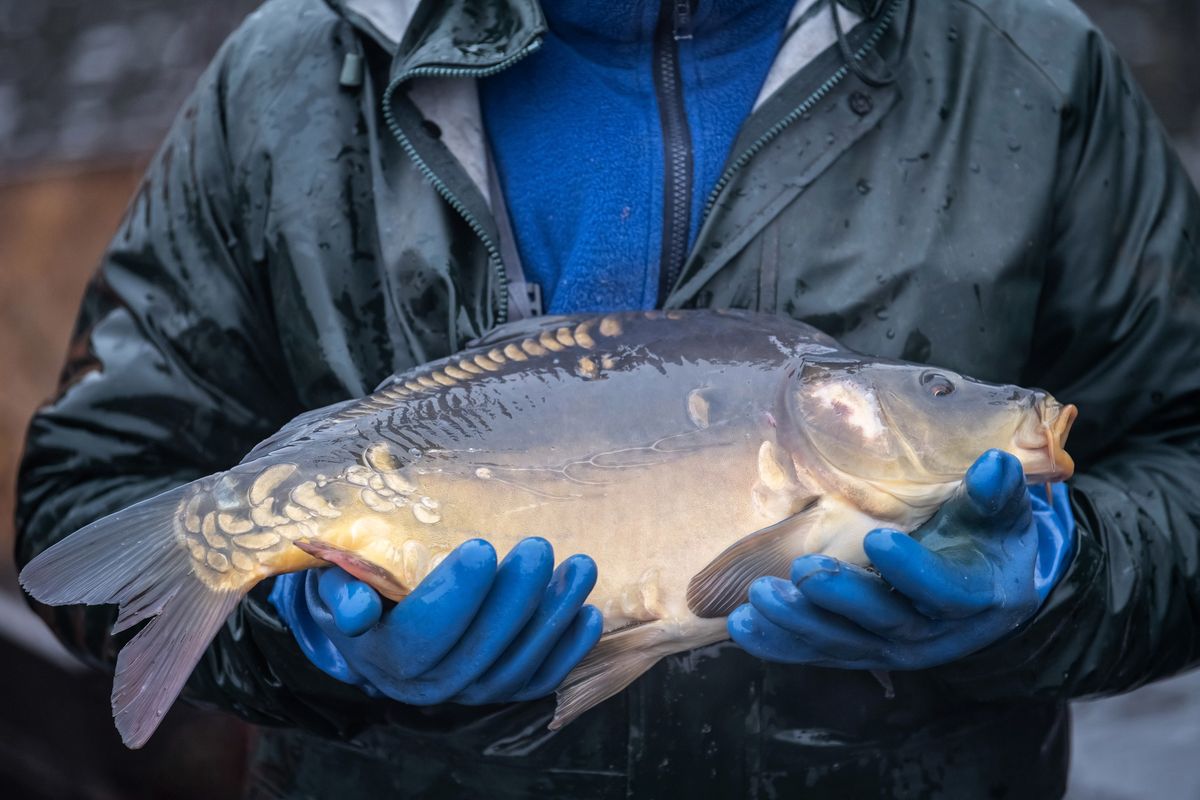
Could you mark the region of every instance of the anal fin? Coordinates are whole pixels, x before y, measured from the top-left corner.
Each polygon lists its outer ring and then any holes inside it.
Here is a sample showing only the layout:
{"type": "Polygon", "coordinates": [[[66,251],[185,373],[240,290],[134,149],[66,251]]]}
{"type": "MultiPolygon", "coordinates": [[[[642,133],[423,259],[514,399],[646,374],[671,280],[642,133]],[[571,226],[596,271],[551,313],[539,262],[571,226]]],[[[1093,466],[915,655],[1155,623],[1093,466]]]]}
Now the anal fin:
{"type": "Polygon", "coordinates": [[[635,625],[606,634],[567,677],[557,691],[557,704],[554,716],[548,727],[552,730],[560,729],[591,708],[622,691],[665,656],[703,646],[727,639],[728,635],[724,620],[692,620],[682,625],[678,620],[665,619],[635,625]]]}
{"type": "Polygon", "coordinates": [[[819,497],[813,497],[796,513],[770,526],[745,536],[726,549],[691,579],[687,589],[687,601],[689,609],[700,618],[726,617],[739,605],[745,602],[750,584],[757,578],[770,575],[784,577],[789,574],[792,560],[805,552],[805,540],[809,531],[822,516],[818,511],[819,497]]]}
{"type": "Polygon", "coordinates": [[[365,558],[356,552],[322,541],[304,538],[295,540],[294,545],[314,557],[339,567],[357,579],[371,586],[387,599],[398,602],[409,594],[409,590],[386,568],[365,558]]]}
{"type": "Polygon", "coordinates": [[[548,727],[552,730],[556,730],[571,722],[584,712],[621,691],[671,651],[661,646],[671,639],[669,625],[661,622],[649,622],[628,627],[605,635],[588,654],[569,674],[557,691],[557,704],[554,716],[548,727]]]}

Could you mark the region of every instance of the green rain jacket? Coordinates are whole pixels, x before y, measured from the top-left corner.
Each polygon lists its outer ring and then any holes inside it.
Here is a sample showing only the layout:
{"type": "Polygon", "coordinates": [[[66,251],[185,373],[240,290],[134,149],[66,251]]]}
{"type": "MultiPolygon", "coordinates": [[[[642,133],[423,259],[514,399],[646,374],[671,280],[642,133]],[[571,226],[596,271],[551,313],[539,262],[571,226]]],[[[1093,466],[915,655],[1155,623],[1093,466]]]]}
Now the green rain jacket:
{"type": "MultiPolygon", "coordinates": [[[[807,320],[861,352],[934,363],[985,379],[1044,387],[1081,408],[1070,445],[1080,469],[1071,484],[1079,546],[1068,572],[1032,621],[989,648],[942,668],[894,674],[890,693],[871,674],[759,662],[729,642],[667,659],[628,690],[555,734],[544,729],[553,701],[501,706],[415,708],[369,698],[312,667],[259,588],[238,607],[196,671],[186,693],[264,725],[251,762],[251,797],[663,797],[1043,797],[1061,794],[1066,776],[1070,698],[1124,691],[1197,663],[1200,642],[1200,202],[1147,103],[1109,44],[1067,0],[926,0],[919,2],[896,83],[873,87],[850,70],[829,32],[781,52],[773,73],[779,85],[744,124],[691,254],[664,305],[756,308],[807,320]]],[[[229,466],[297,413],[370,391],[387,375],[448,354],[506,319],[512,303],[504,243],[489,196],[474,80],[534,51],[545,23],[533,0],[460,0],[420,4],[398,0],[270,0],[228,40],[177,119],[87,291],[58,396],[32,419],[19,481],[19,563],[87,523],[142,498],[229,466]]],[[[846,3],[865,18],[846,33],[865,70],[881,74],[900,60],[907,0],[846,3]]],[[[120,641],[110,639],[111,608],[39,609],[72,650],[108,666],[120,641]]]]}

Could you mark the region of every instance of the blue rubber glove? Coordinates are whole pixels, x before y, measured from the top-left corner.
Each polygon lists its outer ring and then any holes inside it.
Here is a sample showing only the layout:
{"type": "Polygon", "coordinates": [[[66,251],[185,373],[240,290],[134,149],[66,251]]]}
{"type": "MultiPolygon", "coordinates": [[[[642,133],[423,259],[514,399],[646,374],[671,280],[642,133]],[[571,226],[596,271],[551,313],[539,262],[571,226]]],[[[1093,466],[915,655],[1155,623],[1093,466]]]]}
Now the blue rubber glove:
{"type": "Polygon", "coordinates": [[[599,639],[603,623],[599,610],[583,603],[596,582],[596,565],[588,556],[570,556],[554,571],[553,548],[544,538],[528,538],[517,544],[498,567],[495,549],[484,540],[470,540],[457,548],[401,602],[385,612],[379,594],[337,567],[279,576],[269,597],[314,665],[336,679],[361,687],[367,693],[421,706],[449,702],[473,705],[534,699],[551,693],[599,639]]]}
{"type": "Polygon", "coordinates": [[[1042,487],[1027,488],[1018,459],[995,449],[983,454],[968,471],[962,487],[927,523],[908,536],[886,528],[868,533],[864,541],[865,552],[879,574],[820,554],[795,559],[790,580],[764,577],[751,584],[748,603],[734,610],[727,621],[730,634],[744,649],[766,660],[853,669],[904,670],[925,668],[951,662],[993,643],[1030,618],[1065,571],[1074,550],[1074,521],[1064,485],[1054,485],[1049,498],[1042,487]]]}

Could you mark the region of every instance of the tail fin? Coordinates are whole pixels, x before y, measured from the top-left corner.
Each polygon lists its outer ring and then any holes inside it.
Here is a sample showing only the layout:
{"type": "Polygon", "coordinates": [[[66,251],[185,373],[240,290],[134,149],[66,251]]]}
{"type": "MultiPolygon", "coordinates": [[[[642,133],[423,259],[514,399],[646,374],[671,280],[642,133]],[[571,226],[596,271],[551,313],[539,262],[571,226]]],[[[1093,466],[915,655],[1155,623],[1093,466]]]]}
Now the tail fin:
{"type": "Polygon", "coordinates": [[[117,658],[112,699],[115,723],[126,745],[134,749],[143,745],[154,731],[223,622],[249,586],[226,588],[211,587],[195,572],[193,559],[177,529],[179,509],[191,486],[184,486],[141,502],[88,525],[39,554],[20,573],[19,580],[26,591],[38,601],[51,605],[78,604],[120,604],[114,634],[150,618],[150,623],[122,648],[117,658]]]}

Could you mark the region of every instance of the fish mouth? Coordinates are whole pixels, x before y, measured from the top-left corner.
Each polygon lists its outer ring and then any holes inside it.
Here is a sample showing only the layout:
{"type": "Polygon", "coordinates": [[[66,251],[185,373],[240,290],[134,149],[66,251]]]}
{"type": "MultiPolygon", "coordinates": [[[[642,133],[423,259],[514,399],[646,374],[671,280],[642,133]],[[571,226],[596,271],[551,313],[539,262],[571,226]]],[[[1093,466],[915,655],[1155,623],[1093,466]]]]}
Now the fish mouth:
{"type": "Polygon", "coordinates": [[[1031,483],[1046,483],[1064,481],[1073,476],[1075,464],[1065,447],[1070,430],[1078,414],[1078,408],[1072,404],[1064,405],[1048,394],[1038,392],[1034,395],[1032,413],[1028,414],[1014,436],[1015,450],[1025,470],[1027,480],[1031,483]]]}

